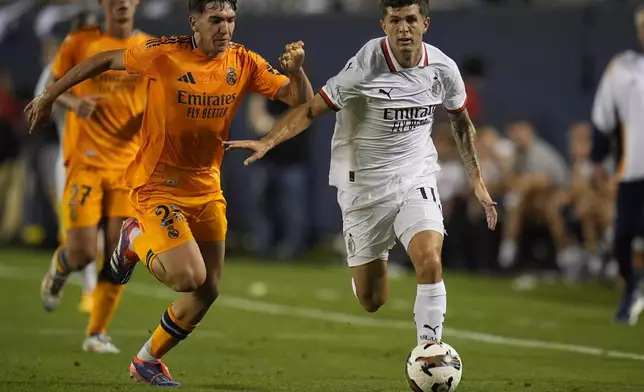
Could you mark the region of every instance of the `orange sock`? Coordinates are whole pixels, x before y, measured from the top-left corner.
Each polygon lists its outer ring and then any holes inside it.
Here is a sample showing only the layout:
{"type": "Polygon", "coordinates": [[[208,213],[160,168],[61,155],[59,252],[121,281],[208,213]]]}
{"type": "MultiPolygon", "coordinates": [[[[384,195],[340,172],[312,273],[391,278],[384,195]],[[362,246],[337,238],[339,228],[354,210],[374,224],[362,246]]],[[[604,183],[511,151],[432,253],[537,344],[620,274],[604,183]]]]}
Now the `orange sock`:
{"type": "Polygon", "coordinates": [[[103,280],[99,280],[93,292],[93,306],[87,331],[88,336],[96,334],[104,334],[108,326],[112,319],[117,306],[120,301],[121,296],[125,286],[111,283],[103,280]]]}
{"type": "Polygon", "coordinates": [[[198,325],[192,325],[177,318],[172,311],[171,305],[164,314],[159,325],[154,332],[152,336],[143,347],[137,356],[140,360],[147,361],[152,361],[159,360],[180,342],[186,338],[198,325]]]}

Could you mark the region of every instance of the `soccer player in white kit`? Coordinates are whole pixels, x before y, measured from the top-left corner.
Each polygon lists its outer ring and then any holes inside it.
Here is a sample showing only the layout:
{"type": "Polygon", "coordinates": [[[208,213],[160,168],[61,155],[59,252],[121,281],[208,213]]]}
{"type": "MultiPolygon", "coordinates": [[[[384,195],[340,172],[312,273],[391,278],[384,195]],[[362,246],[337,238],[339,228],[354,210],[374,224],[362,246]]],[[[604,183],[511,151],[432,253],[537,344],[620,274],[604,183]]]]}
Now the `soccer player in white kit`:
{"type": "Polygon", "coordinates": [[[260,141],[226,141],[227,148],[246,148],[255,153],[245,161],[246,165],[255,161],[276,145],[298,134],[308,127],[314,119],[332,110],[337,112],[332,145],[330,184],[338,188],[338,201],[342,211],[344,232],[355,293],[362,307],[369,312],[375,312],[386,302],[389,290],[386,269],[388,251],[394,246],[396,236],[405,247],[414,266],[418,285],[414,310],[418,344],[441,341],[446,306],[446,288],[442,278],[441,255],[444,231],[441,202],[436,187],[435,173],[440,170],[437,152],[430,137],[435,109],[441,104],[448,110],[454,135],[477,196],[485,209],[489,228],[494,230],[497,219],[496,209],[483,181],[475,147],[475,131],[465,107],[466,97],[464,84],[455,62],[436,48],[423,42],[423,36],[429,25],[428,0],[381,0],[382,18],[381,25],[387,37],[370,40],[346,64],[341,72],[330,80],[311,101],[292,111],[260,141]]]}
{"type": "MultiPolygon", "coordinates": [[[[644,143],[644,54],[630,50],[617,55],[610,63],[604,73],[596,94],[592,112],[592,121],[595,128],[591,158],[595,164],[594,172],[596,180],[605,182],[608,176],[602,163],[611,151],[610,136],[616,136],[619,140],[617,177],[619,181],[616,200],[616,216],[614,228],[614,254],[620,268],[620,274],[625,282],[623,295],[616,314],[616,322],[633,325],[637,323],[639,314],[644,310],[644,298],[638,291],[639,277],[633,266],[633,241],[636,236],[644,236],[644,160],[642,156],[644,143]]],[[[644,6],[639,6],[635,12],[635,22],[641,49],[644,49],[644,6]]]]}

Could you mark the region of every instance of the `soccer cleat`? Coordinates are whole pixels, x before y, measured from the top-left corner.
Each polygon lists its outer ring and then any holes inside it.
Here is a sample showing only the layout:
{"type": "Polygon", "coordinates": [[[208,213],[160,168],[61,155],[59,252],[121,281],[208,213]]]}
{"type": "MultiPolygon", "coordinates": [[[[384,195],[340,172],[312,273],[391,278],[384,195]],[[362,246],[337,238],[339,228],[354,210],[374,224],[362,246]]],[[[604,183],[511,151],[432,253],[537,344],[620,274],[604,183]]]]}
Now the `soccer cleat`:
{"type": "Polygon", "coordinates": [[[78,306],[79,311],[85,313],[91,313],[93,306],[93,295],[91,291],[87,291],[82,293],[81,300],[78,306]]]}
{"type": "Polygon", "coordinates": [[[625,294],[620,303],[620,306],[616,318],[616,322],[622,324],[627,324],[633,326],[637,324],[639,316],[644,310],[644,297],[640,294],[636,292],[632,294],[625,294]]]}
{"type": "Polygon", "coordinates": [[[162,387],[179,387],[180,383],[173,381],[169,371],[165,364],[160,361],[150,362],[140,360],[137,356],[130,364],[130,373],[132,378],[136,378],[140,382],[153,386],[162,387]]]}
{"type": "Polygon", "coordinates": [[[58,252],[55,252],[52,260],[52,264],[42,281],[41,285],[40,294],[43,305],[46,311],[52,312],[59,306],[64,286],[67,280],[68,276],[58,271],[56,267],[58,252]]]}
{"type": "Polygon", "coordinates": [[[111,338],[103,334],[96,334],[85,338],[84,342],[82,347],[84,352],[93,352],[101,354],[119,354],[120,350],[111,342],[111,338]]]}
{"type": "Polygon", "coordinates": [[[134,218],[129,218],[123,223],[118,244],[111,258],[110,263],[112,273],[111,280],[116,284],[126,284],[130,279],[137,263],[140,259],[137,254],[130,249],[130,239],[131,233],[135,230],[140,230],[138,223],[134,218]]]}

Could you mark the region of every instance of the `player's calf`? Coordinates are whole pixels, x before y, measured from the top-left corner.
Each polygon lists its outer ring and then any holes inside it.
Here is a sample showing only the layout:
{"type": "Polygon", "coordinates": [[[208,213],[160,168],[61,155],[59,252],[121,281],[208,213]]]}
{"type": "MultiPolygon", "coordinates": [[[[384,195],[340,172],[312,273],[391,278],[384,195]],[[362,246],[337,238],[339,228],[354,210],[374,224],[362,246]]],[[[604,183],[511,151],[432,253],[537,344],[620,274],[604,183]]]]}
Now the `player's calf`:
{"type": "Polygon", "coordinates": [[[352,278],[352,285],[354,293],[360,304],[367,312],[371,313],[375,312],[384,305],[388,298],[389,290],[388,281],[386,271],[386,266],[387,262],[384,260],[376,260],[365,265],[355,266],[351,268],[352,278]]]}

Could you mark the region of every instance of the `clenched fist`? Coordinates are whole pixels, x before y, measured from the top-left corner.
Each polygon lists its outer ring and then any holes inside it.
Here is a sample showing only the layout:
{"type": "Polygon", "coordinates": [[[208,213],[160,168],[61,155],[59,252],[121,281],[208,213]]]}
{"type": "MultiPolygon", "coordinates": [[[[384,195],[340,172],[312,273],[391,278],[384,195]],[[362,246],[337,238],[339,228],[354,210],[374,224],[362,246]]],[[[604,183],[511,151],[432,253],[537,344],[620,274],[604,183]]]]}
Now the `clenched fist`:
{"type": "Polygon", "coordinates": [[[303,48],[304,44],[301,40],[299,42],[287,44],[285,48],[285,53],[279,58],[281,67],[286,74],[289,75],[299,71],[302,67],[305,57],[305,52],[303,48]]]}

